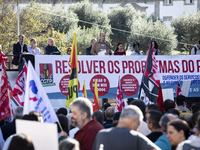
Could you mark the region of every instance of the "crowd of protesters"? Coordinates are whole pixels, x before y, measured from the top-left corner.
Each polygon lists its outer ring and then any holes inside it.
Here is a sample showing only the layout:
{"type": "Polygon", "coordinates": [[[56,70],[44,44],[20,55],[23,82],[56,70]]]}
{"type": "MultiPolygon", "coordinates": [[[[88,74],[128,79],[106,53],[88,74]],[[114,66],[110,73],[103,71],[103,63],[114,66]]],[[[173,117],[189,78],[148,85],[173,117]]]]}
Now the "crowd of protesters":
{"type": "MultiPolygon", "coordinates": [[[[103,110],[93,112],[92,102],[86,98],[78,98],[72,102],[72,106],[69,114],[66,108],[54,109],[57,115],[62,128],[57,124],[58,139],[59,145],[59,150],[134,150],[178,150],[189,150],[193,149],[196,150],[200,148],[200,103],[194,103],[190,109],[185,106],[185,97],[181,95],[176,97],[176,104],[173,100],[167,99],[164,103],[164,109],[162,113],[160,106],[153,104],[146,106],[143,101],[138,99],[130,101],[128,101],[128,106],[125,107],[122,112],[115,112],[114,108],[108,103],[104,104],[103,110]]],[[[14,150],[18,149],[23,150],[34,150],[34,144],[29,136],[24,134],[16,134],[16,120],[20,119],[32,121],[37,121],[43,123],[43,119],[41,113],[33,111],[23,116],[23,107],[16,107],[14,114],[15,119],[11,123],[6,123],[0,127],[0,142],[2,150],[14,150]]]]}

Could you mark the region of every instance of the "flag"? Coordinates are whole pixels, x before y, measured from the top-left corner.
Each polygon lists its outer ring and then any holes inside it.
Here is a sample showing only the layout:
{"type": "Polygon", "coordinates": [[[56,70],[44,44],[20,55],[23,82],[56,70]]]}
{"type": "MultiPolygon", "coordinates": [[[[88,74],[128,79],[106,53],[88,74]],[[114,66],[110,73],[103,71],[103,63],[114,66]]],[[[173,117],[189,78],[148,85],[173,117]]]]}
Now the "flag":
{"type": "Polygon", "coordinates": [[[26,114],[30,112],[31,111],[37,111],[42,113],[43,118],[44,122],[54,123],[59,121],[56,115],[48,97],[33,67],[30,61],[28,63],[28,67],[27,78],[25,94],[24,109],[23,114],[26,114]]]}
{"type": "Polygon", "coordinates": [[[25,88],[27,76],[27,65],[28,64],[24,63],[23,69],[19,74],[17,78],[16,83],[13,90],[13,97],[19,105],[24,106],[25,89],[25,88]]]}
{"type": "Polygon", "coordinates": [[[87,93],[85,85],[85,79],[83,83],[83,84],[82,97],[87,98],[87,93]]]}
{"type": "Polygon", "coordinates": [[[97,110],[99,110],[99,106],[98,101],[99,103],[98,96],[98,92],[97,85],[97,81],[95,78],[95,84],[94,91],[94,95],[93,108],[93,112],[97,110]]]}
{"type": "Polygon", "coordinates": [[[178,81],[176,94],[176,98],[178,95],[182,95],[182,91],[180,85],[180,81],[178,81]]]}
{"type": "Polygon", "coordinates": [[[121,88],[120,78],[119,76],[118,85],[117,92],[116,101],[115,112],[121,112],[125,106],[125,101],[123,97],[123,94],[121,88]]]}
{"type": "Polygon", "coordinates": [[[156,64],[156,59],[154,53],[154,48],[152,48],[152,42],[151,42],[148,53],[146,62],[145,69],[143,75],[138,98],[142,99],[146,105],[151,104],[156,104],[158,99],[159,88],[160,84],[159,76],[157,62],[156,64]]]}
{"type": "Polygon", "coordinates": [[[4,119],[6,117],[11,115],[12,114],[11,110],[12,112],[11,106],[10,99],[12,96],[12,90],[11,85],[10,83],[6,72],[5,63],[3,59],[1,59],[2,57],[1,55],[0,58],[2,61],[2,69],[1,84],[0,99],[0,120],[4,119]]]}
{"type": "Polygon", "coordinates": [[[77,51],[77,47],[76,34],[74,34],[73,44],[72,46],[72,50],[70,58],[69,64],[71,67],[70,73],[70,77],[68,87],[68,91],[66,103],[66,107],[71,108],[71,104],[73,100],[75,100],[78,96],[78,66],[77,51]]]}
{"type": "Polygon", "coordinates": [[[162,89],[160,85],[159,87],[159,91],[157,105],[161,106],[160,107],[162,112],[164,111],[164,107],[163,100],[162,89]]]}

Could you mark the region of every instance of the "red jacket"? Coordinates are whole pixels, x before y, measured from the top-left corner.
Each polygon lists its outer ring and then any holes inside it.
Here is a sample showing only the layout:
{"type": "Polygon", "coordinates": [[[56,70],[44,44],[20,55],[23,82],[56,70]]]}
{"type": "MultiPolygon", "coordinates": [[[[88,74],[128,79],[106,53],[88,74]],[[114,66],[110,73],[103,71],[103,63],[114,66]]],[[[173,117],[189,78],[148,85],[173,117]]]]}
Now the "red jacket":
{"type": "Polygon", "coordinates": [[[83,150],[92,150],[92,147],[97,134],[100,131],[98,130],[104,129],[102,125],[98,122],[96,120],[92,120],[88,123],[78,131],[75,135],[75,139],[79,141],[80,145],[80,149],[83,150]]]}

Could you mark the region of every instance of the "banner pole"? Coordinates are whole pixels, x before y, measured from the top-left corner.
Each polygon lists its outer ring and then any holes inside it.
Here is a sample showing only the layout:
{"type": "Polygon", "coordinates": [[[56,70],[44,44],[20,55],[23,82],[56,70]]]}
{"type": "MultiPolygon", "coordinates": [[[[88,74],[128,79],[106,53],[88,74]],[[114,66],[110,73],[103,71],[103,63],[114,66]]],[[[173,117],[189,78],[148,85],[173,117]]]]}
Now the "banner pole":
{"type": "Polygon", "coordinates": [[[58,124],[62,132],[63,131],[64,131],[61,125],[59,120],[58,119],[58,124]]]}
{"type": "Polygon", "coordinates": [[[9,101],[9,104],[11,116],[11,120],[13,121],[13,117],[12,113],[11,102],[10,98],[9,89],[7,89],[9,101]]]}

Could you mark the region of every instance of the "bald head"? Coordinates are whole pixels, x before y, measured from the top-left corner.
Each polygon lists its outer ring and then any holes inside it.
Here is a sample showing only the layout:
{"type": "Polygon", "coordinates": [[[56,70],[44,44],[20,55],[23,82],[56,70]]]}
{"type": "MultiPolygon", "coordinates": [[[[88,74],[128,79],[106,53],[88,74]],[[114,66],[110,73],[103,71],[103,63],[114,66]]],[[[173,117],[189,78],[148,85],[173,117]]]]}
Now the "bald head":
{"type": "Polygon", "coordinates": [[[114,112],[114,108],[110,107],[109,106],[106,110],[105,114],[106,114],[107,119],[113,119],[115,111],[114,112]]]}

